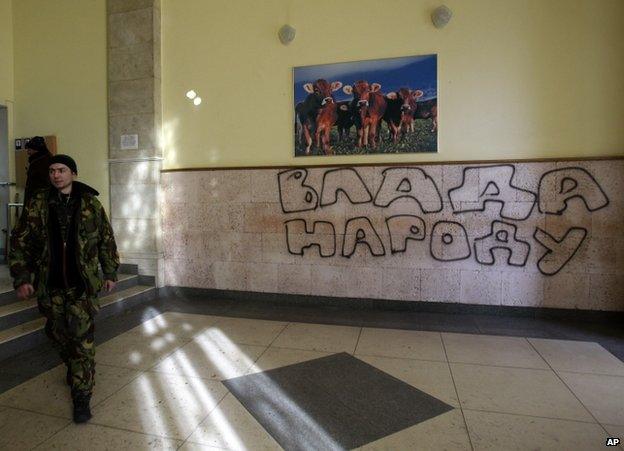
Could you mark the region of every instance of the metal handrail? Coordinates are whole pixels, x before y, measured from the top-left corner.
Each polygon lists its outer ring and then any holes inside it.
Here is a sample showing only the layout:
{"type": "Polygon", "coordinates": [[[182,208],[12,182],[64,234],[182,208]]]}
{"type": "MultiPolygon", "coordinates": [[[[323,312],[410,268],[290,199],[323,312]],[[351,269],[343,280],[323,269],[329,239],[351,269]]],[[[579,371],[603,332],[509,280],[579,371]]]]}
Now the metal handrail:
{"type": "Polygon", "coordinates": [[[23,207],[23,203],[13,202],[8,202],[6,206],[7,230],[4,230],[6,239],[5,246],[5,261],[8,261],[8,255],[10,248],[10,243],[11,233],[13,228],[11,218],[11,209],[15,209],[15,217],[19,218],[21,211],[23,207]]]}

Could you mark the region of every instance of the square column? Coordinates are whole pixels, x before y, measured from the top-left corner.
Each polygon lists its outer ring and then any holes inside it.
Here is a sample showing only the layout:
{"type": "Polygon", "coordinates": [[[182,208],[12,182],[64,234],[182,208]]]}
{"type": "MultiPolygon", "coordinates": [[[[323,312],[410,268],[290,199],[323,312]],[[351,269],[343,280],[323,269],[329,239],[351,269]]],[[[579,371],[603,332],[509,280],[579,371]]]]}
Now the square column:
{"type": "Polygon", "coordinates": [[[161,48],[160,27],[160,0],[107,0],[109,148],[111,218],[122,262],[139,265],[139,274],[156,276],[158,285],[162,283],[163,258],[160,235],[160,170],[162,166],[162,154],[161,141],[162,119],[160,61],[161,48]]]}

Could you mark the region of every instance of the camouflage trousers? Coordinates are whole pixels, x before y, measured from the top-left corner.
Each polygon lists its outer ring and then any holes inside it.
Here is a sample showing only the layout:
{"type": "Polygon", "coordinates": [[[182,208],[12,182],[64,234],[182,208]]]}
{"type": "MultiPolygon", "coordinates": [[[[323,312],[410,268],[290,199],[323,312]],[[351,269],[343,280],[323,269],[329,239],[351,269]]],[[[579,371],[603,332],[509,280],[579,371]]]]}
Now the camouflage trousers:
{"type": "Polygon", "coordinates": [[[59,353],[61,358],[66,365],[71,376],[71,385],[72,397],[79,393],[91,393],[95,383],[95,369],[94,316],[97,311],[97,303],[72,288],[65,290],[55,290],[50,292],[49,297],[38,300],[39,310],[46,318],[45,332],[59,353]]]}

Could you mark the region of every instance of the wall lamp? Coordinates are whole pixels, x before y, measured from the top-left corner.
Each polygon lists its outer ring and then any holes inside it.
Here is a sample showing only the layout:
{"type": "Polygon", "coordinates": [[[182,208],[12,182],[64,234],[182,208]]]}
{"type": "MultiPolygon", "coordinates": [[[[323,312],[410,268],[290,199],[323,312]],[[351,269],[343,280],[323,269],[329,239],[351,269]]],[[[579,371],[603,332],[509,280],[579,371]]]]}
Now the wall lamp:
{"type": "Polygon", "coordinates": [[[453,13],[447,6],[442,5],[433,10],[431,15],[431,19],[434,26],[439,29],[445,27],[451,19],[453,13]]]}
{"type": "Polygon", "coordinates": [[[296,33],[296,29],[289,24],[285,24],[280,28],[278,32],[278,36],[280,41],[283,45],[287,45],[294,40],[296,33]]]}

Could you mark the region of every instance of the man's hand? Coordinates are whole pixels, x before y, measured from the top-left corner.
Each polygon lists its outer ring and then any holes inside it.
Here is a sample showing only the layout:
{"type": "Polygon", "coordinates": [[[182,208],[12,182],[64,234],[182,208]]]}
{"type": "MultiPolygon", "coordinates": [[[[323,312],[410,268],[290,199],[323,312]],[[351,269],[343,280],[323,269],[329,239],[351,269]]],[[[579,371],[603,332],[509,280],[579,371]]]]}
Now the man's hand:
{"type": "Polygon", "coordinates": [[[104,281],[104,285],[103,287],[106,292],[109,293],[115,288],[116,284],[117,283],[111,280],[106,280],[104,281]]]}
{"type": "Polygon", "coordinates": [[[32,295],[34,294],[34,289],[33,285],[28,283],[24,283],[17,288],[17,295],[19,299],[23,300],[28,298],[32,295]]]}

